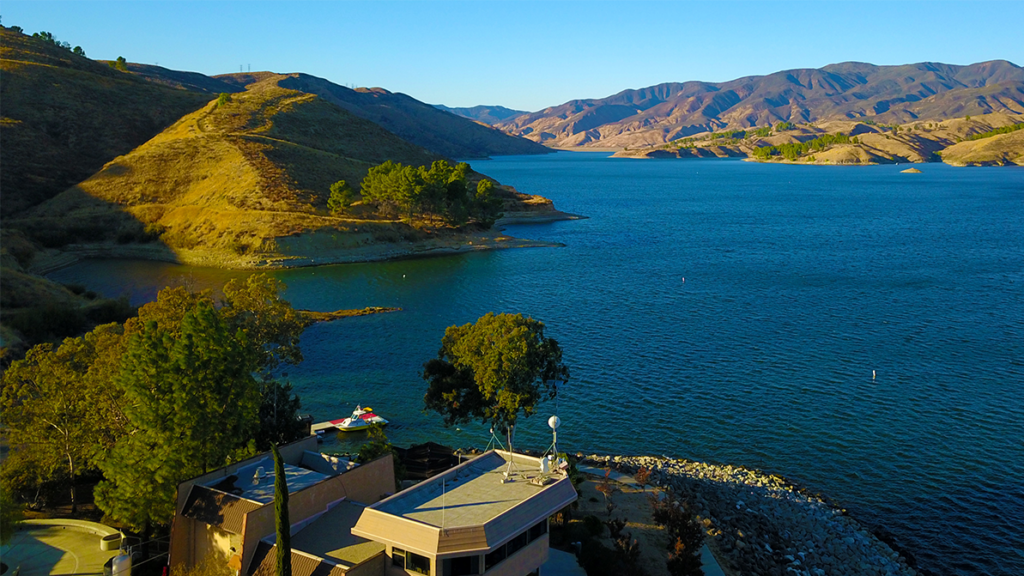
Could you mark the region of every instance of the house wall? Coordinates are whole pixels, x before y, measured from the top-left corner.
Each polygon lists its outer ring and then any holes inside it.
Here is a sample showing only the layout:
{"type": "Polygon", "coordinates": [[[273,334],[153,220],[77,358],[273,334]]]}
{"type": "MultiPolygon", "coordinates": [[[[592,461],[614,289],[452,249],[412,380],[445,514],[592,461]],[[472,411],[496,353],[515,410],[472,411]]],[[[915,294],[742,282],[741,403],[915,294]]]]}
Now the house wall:
{"type": "Polygon", "coordinates": [[[548,560],[549,552],[549,535],[545,534],[485,573],[488,576],[522,576],[536,570],[548,560]]]}
{"type": "Polygon", "coordinates": [[[192,519],[176,514],[173,519],[170,537],[169,565],[173,571],[179,567],[184,568],[193,566],[193,555],[192,551],[193,533],[196,522],[192,519]]]}
{"type": "Polygon", "coordinates": [[[240,535],[230,533],[217,527],[197,522],[194,528],[194,549],[193,558],[212,558],[217,565],[228,565],[230,558],[240,551],[242,539],[240,535]]]}
{"type": "MultiPolygon", "coordinates": [[[[314,515],[325,511],[328,504],[345,498],[344,476],[357,470],[330,478],[299,491],[289,494],[289,521],[294,525],[299,523],[314,515]]],[[[271,502],[247,514],[245,519],[244,536],[241,549],[242,553],[241,564],[243,569],[248,570],[249,564],[261,539],[276,532],[275,505],[271,502]]]]}
{"type": "Polygon", "coordinates": [[[390,558],[382,552],[377,555],[351,568],[346,572],[346,576],[385,576],[386,572],[386,565],[390,562],[390,558]]]}
{"type": "Polygon", "coordinates": [[[344,473],[340,477],[344,486],[345,497],[350,500],[364,504],[373,504],[379,501],[385,496],[395,493],[394,456],[387,454],[357,467],[344,473]]]}
{"type": "MultiPolygon", "coordinates": [[[[169,563],[172,567],[183,565],[188,568],[194,566],[194,559],[200,557],[195,555],[195,545],[193,541],[198,523],[180,515],[192,487],[197,484],[205,484],[209,481],[228,476],[240,468],[257,462],[267,457],[269,453],[264,453],[183,482],[177,487],[175,516],[172,521],[169,563]]],[[[318,451],[316,436],[310,436],[279,448],[283,460],[289,464],[298,464],[301,460],[303,452],[307,450],[318,451]]]]}

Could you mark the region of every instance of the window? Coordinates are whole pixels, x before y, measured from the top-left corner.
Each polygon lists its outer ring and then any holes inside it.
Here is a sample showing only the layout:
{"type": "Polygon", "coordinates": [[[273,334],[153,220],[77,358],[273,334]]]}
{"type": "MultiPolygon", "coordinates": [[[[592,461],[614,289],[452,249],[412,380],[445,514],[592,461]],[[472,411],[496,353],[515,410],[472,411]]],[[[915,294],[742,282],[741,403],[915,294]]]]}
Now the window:
{"type": "Polygon", "coordinates": [[[528,532],[523,532],[512,539],[507,545],[507,555],[510,556],[522,549],[529,543],[528,536],[528,532]]]}
{"type": "Polygon", "coordinates": [[[529,541],[532,542],[540,537],[546,533],[547,533],[547,520],[542,520],[542,521],[530,528],[528,533],[529,535],[529,541]]]}
{"type": "Polygon", "coordinates": [[[479,574],[479,555],[468,556],[446,559],[442,560],[442,576],[470,576],[479,574]]]}
{"type": "Polygon", "coordinates": [[[405,556],[406,552],[404,550],[397,548],[393,548],[392,559],[393,565],[405,569],[405,556]]]}
{"type": "Polygon", "coordinates": [[[406,569],[410,571],[430,576],[431,572],[430,567],[430,559],[426,557],[410,552],[406,552],[406,569]]]}
{"type": "Polygon", "coordinates": [[[485,571],[490,569],[500,563],[507,557],[505,545],[501,545],[496,549],[485,556],[485,571]]]}

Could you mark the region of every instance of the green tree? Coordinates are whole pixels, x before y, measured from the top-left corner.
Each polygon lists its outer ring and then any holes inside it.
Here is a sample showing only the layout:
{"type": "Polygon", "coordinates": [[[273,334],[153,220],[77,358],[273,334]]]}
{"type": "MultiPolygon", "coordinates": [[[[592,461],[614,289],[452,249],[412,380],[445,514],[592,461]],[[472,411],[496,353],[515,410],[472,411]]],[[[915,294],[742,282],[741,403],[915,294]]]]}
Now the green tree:
{"type": "Polygon", "coordinates": [[[0,487],[0,546],[7,546],[23,516],[22,508],[13,497],[10,491],[4,487],[0,487]]]}
{"type": "Polygon", "coordinates": [[[176,333],[152,320],[138,333],[132,334],[127,342],[117,383],[124,392],[124,411],[133,430],[120,439],[100,463],[105,479],[98,484],[95,491],[97,505],[115,520],[149,531],[151,524],[167,524],[173,515],[175,490],[181,481],[221,466],[248,441],[258,421],[259,389],[251,374],[257,367],[257,361],[244,333],[240,330],[234,333],[208,302],[200,302],[194,310],[185,314],[176,333]]]}
{"type": "Polygon", "coordinates": [[[494,188],[493,184],[490,180],[484,179],[478,183],[474,202],[475,213],[485,227],[490,228],[498,218],[501,218],[502,214],[501,210],[503,204],[502,200],[493,193],[494,188]]]}
{"type": "Polygon", "coordinates": [[[352,205],[354,197],[354,192],[351,187],[347,184],[345,180],[339,180],[330,186],[330,195],[328,201],[328,206],[332,215],[337,215],[352,205]]]}
{"type": "Polygon", "coordinates": [[[541,400],[556,397],[558,383],[569,381],[569,370],[562,362],[562,351],[556,340],[544,337],[544,323],[521,315],[488,313],[472,324],[447,327],[437,358],[425,362],[422,376],[429,384],[424,399],[426,407],[441,414],[447,426],[476,418],[510,432],[521,412],[526,417],[533,414],[541,400]]]}
{"type": "Polygon", "coordinates": [[[292,386],[288,383],[282,383],[272,380],[266,380],[260,383],[261,404],[259,410],[259,425],[254,439],[256,449],[262,451],[268,449],[270,445],[288,443],[301,439],[306,433],[305,425],[298,418],[301,407],[300,399],[292,391],[292,386]]]}
{"type": "Polygon", "coordinates": [[[123,72],[127,72],[128,70],[126,59],[122,56],[118,56],[113,66],[118,70],[123,72]]]}
{"type": "Polygon", "coordinates": [[[73,53],[79,56],[86,57],[86,53],[82,47],[80,46],[75,46],[73,50],[73,53]]]}
{"type": "Polygon", "coordinates": [[[299,344],[305,325],[299,314],[281,294],[286,287],[282,282],[265,274],[252,274],[244,280],[232,279],[223,288],[224,304],[219,313],[233,329],[243,331],[257,361],[258,372],[268,374],[282,364],[299,364],[303,359],[299,344]]]}
{"type": "Polygon", "coordinates": [[[1,398],[6,424],[6,433],[12,445],[0,473],[3,485],[10,490],[35,490],[34,502],[38,505],[41,496],[50,494],[54,488],[69,489],[75,506],[75,483],[78,476],[93,466],[124,431],[124,419],[120,409],[121,393],[111,382],[119,369],[123,328],[116,324],[101,325],[81,338],[68,339],[56,350],[49,344],[34,346],[23,360],[14,363],[4,375],[1,398]]]}
{"type": "Polygon", "coordinates": [[[219,107],[228,103],[231,102],[231,98],[230,94],[226,93],[220,93],[218,96],[216,107],[219,107]]]}
{"type": "Polygon", "coordinates": [[[291,559],[289,507],[289,497],[284,463],[276,445],[271,445],[275,468],[275,479],[274,483],[275,495],[275,518],[277,551],[276,576],[291,576],[292,572],[291,559]]]}

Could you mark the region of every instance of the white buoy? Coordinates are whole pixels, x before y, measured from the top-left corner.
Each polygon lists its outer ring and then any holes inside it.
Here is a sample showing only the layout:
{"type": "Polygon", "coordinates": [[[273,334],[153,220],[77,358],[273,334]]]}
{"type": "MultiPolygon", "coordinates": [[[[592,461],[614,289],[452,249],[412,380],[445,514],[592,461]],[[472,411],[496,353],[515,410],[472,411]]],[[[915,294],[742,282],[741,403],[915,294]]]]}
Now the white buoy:
{"type": "Polygon", "coordinates": [[[874,370],[872,370],[872,379],[875,380],[876,378],[876,371],[874,370]]]}

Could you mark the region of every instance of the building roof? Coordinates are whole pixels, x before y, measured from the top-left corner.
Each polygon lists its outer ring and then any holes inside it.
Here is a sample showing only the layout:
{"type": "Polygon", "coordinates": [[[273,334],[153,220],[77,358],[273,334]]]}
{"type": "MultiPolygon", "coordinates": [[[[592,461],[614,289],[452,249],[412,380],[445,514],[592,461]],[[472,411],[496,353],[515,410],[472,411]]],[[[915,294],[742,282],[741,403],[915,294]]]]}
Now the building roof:
{"type": "Polygon", "coordinates": [[[193,486],[182,510],[184,516],[198,520],[207,524],[218,526],[232,533],[241,534],[245,514],[262,507],[263,504],[204,486],[193,486]]]}
{"type": "Polygon", "coordinates": [[[554,513],[575,500],[577,495],[568,478],[561,474],[541,473],[541,459],[499,451],[490,451],[478,457],[367,508],[352,531],[357,535],[428,554],[440,554],[491,549],[554,513]],[[511,482],[502,482],[511,459],[514,465],[511,482]]]}
{"type": "MultiPolygon", "coordinates": [[[[346,568],[326,560],[303,553],[292,548],[291,561],[292,576],[343,576],[348,572],[346,568]]],[[[260,542],[254,555],[251,565],[253,567],[250,571],[250,576],[277,576],[277,546],[266,542],[260,542]]]]}
{"type": "MultiPolygon", "coordinates": [[[[244,499],[263,504],[274,502],[274,491],[275,473],[273,458],[266,458],[238,469],[234,474],[208,483],[207,487],[244,499]],[[258,475],[259,479],[257,483],[252,482],[258,475]]],[[[295,493],[320,482],[331,476],[306,468],[284,463],[285,475],[289,494],[295,493]]]]}
{"type": "Polygon", "coordinates": [[[332,560],[347,567],[352,567],[384,551],[386,545],[353,535],[351,531],[366,506],[343,500],[292,536],[291,543],[293,549],[332,560]]]}

